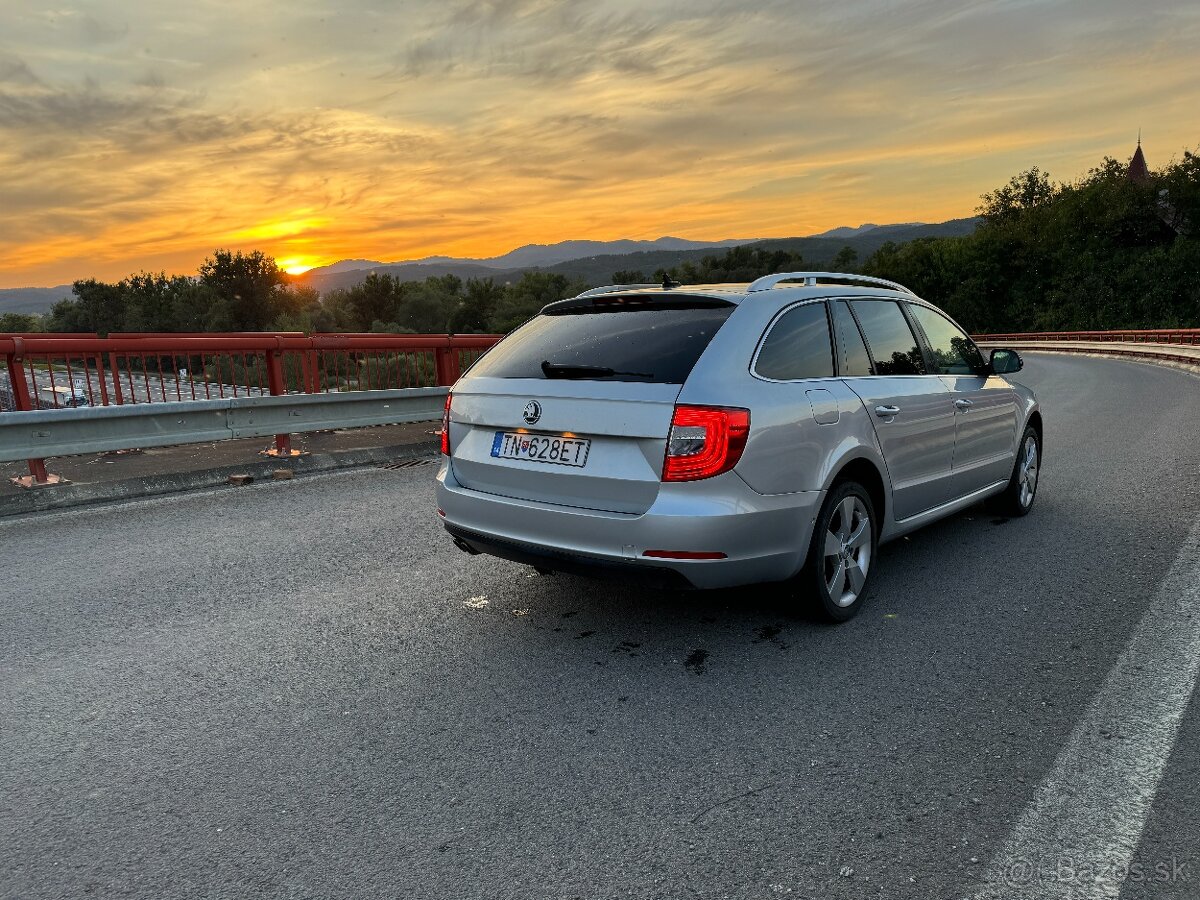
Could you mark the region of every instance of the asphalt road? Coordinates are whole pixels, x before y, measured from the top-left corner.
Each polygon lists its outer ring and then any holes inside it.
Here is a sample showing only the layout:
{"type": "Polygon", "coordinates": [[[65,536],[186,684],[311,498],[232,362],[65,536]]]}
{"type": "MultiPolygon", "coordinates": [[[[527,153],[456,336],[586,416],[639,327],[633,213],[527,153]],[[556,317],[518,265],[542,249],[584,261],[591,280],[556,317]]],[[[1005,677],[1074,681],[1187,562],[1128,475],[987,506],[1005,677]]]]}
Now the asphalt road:
{"type": "MultiPolygon", "coordinates": [[[[1045,814],[1047,798],[1068,796],[1078,855],[1125,839],[1141,874],[1118,887],[1120,898],[1200,898],[1200,706],[1178,649],[1200,634],[1200,621],[1177,588],[1200,579],[1194,532],[1200,506],[1200,379],[1178,371],[1119,361],[1031,355],[1020,378],[1042,396],[1048,447],[1036,511],[1008,522],[978,507],[883,548],[869,603],[854,622],[835,628],[813,625],[764,589],[670,595],[555,576],[455,550],[433,516],[432,468],[362,471],[0,522],[0,896],[25,898],[85,896],[503,898],[705,897],[968,898],[1033,846],[1058,868],[1057,883],[1031,887],[1020,871],[1006,896],[1066,896],[1061,841],[1045,814]],[[1128,767],[1106,797],[1095,778],[1109,757],[1128,767]]],[[[1079,873],[1121,855],[1067,859],[1079,873]]],[[[1117,895],[1087,884],[1074,897],[1117,895]]]]}

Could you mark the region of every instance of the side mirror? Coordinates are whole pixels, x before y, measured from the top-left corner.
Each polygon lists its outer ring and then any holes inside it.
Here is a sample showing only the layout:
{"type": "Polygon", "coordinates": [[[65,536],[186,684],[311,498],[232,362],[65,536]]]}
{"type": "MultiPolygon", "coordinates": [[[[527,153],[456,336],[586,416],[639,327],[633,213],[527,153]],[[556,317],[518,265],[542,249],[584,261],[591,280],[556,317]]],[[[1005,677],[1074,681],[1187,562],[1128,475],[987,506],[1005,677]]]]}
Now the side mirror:
{"type": "Polygon", "coordinates": [[[1023,367],[1023,361],[1016,350],[996,348],[991,350],[990,363],[993,374],[1000,375],[1010,374],[1021,371],[1023,367]]]}

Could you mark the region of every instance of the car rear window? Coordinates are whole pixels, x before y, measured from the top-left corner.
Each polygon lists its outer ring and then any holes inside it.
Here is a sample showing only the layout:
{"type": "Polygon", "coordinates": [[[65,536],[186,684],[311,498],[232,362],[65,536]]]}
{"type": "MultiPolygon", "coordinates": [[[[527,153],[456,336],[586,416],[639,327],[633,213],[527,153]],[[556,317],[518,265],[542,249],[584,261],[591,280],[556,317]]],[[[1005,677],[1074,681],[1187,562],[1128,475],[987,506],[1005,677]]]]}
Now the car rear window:
{"type": "Polygon", "coordinates": [[[693,306],[678,302],[665,305],[622,306],[611,301],[539,314],[488,351],[470,370],[470,377],[531,378],[559,378],[683,384],[707,345],[735,308],[732,304],[703,303],[693,306]]]}

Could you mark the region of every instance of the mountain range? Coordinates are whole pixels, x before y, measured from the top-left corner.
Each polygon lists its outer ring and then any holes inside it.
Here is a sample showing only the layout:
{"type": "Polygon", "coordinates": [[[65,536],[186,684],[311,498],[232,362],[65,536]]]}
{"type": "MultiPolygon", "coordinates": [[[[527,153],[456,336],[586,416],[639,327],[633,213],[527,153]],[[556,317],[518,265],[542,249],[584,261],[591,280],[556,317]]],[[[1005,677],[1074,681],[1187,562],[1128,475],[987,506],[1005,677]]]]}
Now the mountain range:
{"type": "MultiPolygon", "coordinates": [[[[452,274],[462,278],[492,278],[500,282],[518,279],[523,272],[535,269],[557,273],[595,285],[611,282],[614,271],[641,271],[648,274],[690,260],[697,260],[718,250],[744,245],[801,253],[809,265],[827,265],[843,247],[852,247],[861,261],[889,240],[898,243],[922,237],[962,236],[973,232],[979,220],[969,218],[931,224],[923,223],[847,226],[806,237],[755,240],[731,239],[707,242],[665,237],[654,240],[622,240],[606,241],[570,240],[548,245],[530,244],[491,258],[459,258],[439,256],[390,263],[361,259],[343,260],[293,277],[291,281],[323,291],[352,287],[372,272],[386,273],[402,281],[420,281],[428,277],[452,274]]],[[[56,301],[72,296],[70,286],[0,289],[0,313],[46,313],[56,301]]]]}
{"type": "Polygon", "coordinates": [[[568,241],[552,245],[528,245],[501,256],[482,260],[439,257],[387,264],[340,263],[313,269],[292,280],[322,292],[348,288],[360,283],[369,273],[388,274],[399,281],[420,281],[426,278],[451,274],[461,278],[490,278],[502,283],[519,279],[522,273],[534,268],[596,285],[610,283],[616,271],[640,271],[648,275],[661,268],[670,268],[688,260],[697,261],[717,250],[743,245],[801,253],[809,266],[827,266],[842,248],[851,247],[862,261],[889,240],[898,243],[922,237],[950,237],[971,234],[979,222],[975,217],[936,223],[909,223],[879,226],[869,223],[856,227],[845,227],[806,237],[700,243],[667,238],[656,241],[568,241]],[[632,252],[622,249],[632,244],[652,245],[632,252]],[[672,246],[664,241],[694,245],[685,247],[672,246]],[[522,261],[532,259],[544,260],[537,264],[522,261]],[[585,247],[589,252],[576,256],[585,247]],[[549,262],[557,256],[561,261],[549,262]]]}
{"type": "Polygon", "coordinates": [[[390,263],[361,260],[343,260],[328,266],[312,268],[306,275],[317,278],[327,275],[359,269],[374,269],[398,266],[474,266],[496,269],[514,269],[545,268],[560,263],[584,257],[622,255],[638,252],[671,251],[722,248],[752,243],[754,239],[730,239],[710,242],[694,241],[667,236],[653,240],[636,240],[624,239],[611,241],[569,240],[549,245],[539,244],[526,245],[499,256],[487,258],[463,258],[443,256],[433,256],[390,263]]]}
{"type": "Polygon", "coordinates": [[[0,289],[0,314],[8,313],[29,314],[44,314],[58,301],[72,296],[72,286],[68,284],[50,288],[38,287],[0,289]]]}

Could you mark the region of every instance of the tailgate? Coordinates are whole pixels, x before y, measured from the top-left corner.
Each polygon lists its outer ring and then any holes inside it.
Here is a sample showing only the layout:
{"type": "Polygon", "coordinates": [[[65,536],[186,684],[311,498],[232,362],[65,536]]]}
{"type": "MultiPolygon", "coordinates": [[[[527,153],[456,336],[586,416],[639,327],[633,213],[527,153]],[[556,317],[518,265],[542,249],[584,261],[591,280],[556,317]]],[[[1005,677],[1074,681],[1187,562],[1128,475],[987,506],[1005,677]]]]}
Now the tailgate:
{"type": "Polygon", "coordinates": [[[590,509],[633,514],[645,513],[657,498],[668,432],[680,385],[598,381],[494,378],[468,378],[459,383],[454,392],[451,420],[452,465],[456,479],[468,489],[515,498],[590,509]],[[573,457],[585,459],[583,465],[568,465],[550,461],[502,457],[498,452],[505,434],[586,442],[573,457]],[[525,419],[532,400],[536,402],[538,415],[532,424],[525,419]]]}

